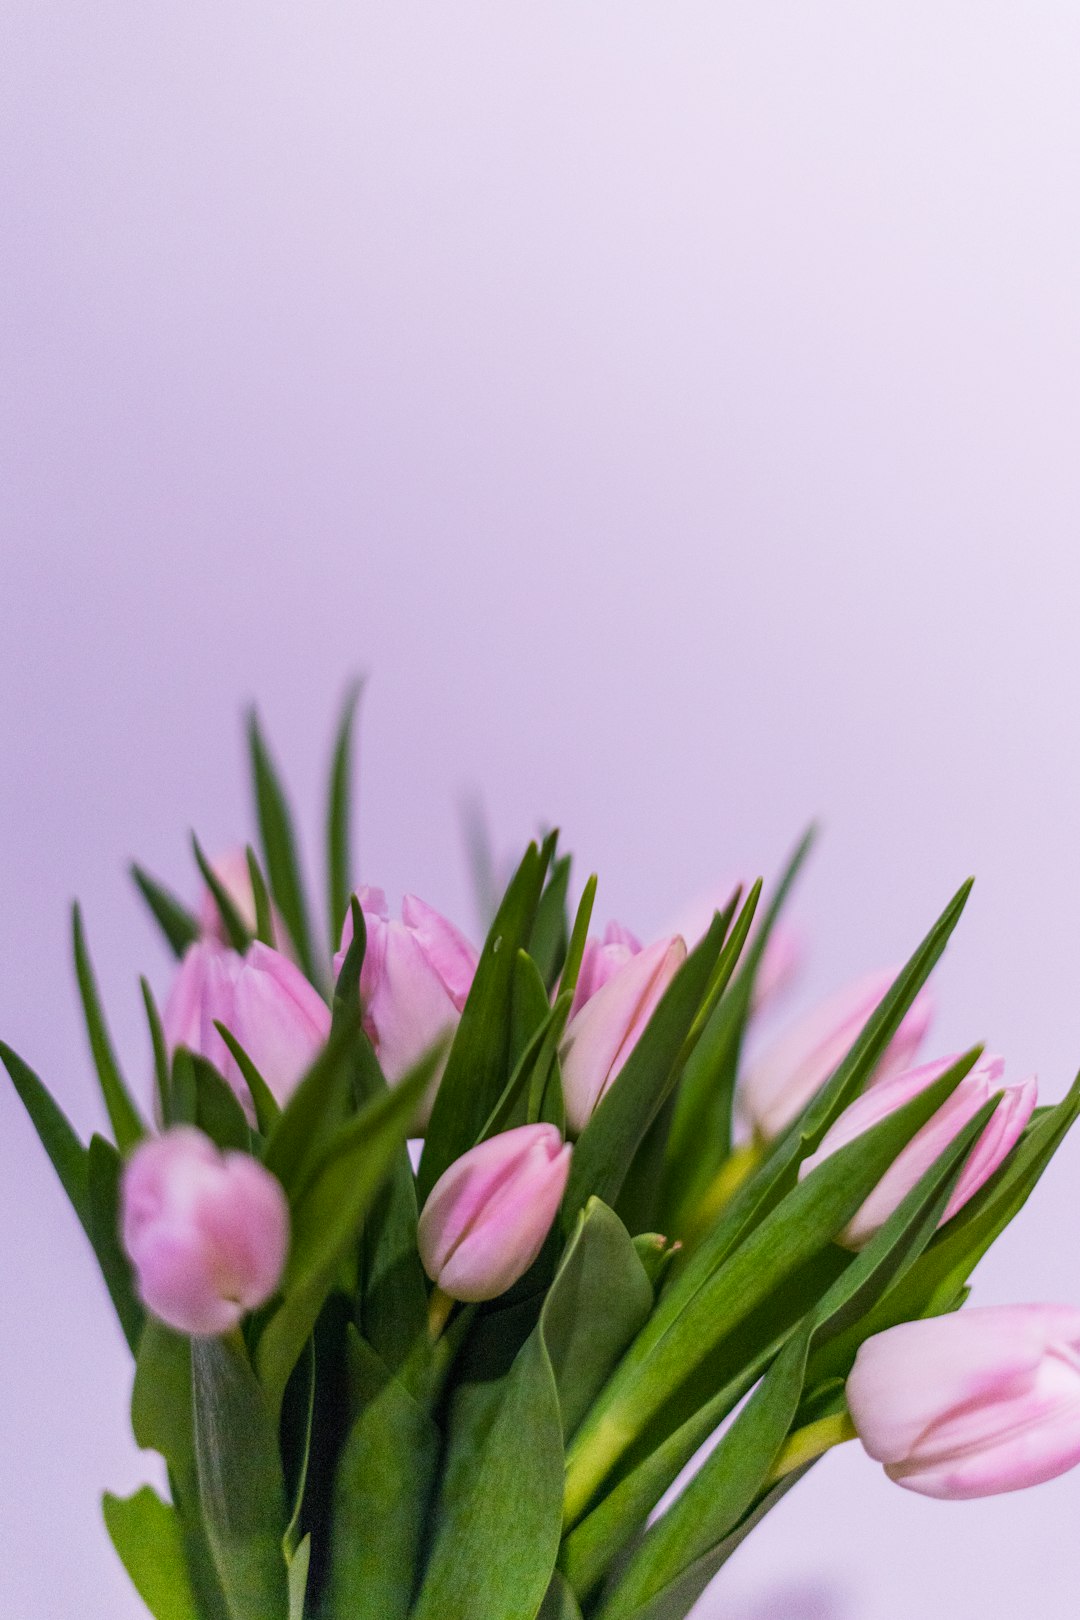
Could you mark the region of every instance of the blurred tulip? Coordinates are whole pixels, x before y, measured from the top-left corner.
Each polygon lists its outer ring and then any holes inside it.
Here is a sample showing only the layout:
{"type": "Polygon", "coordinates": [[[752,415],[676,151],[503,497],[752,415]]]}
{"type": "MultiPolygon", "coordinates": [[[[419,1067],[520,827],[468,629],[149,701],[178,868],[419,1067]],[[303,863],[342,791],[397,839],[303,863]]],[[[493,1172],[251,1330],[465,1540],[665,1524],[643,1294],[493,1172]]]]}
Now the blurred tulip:
{"type": "MultiPolygon", "coordinates": [[[[385,894],[377,888],[365,887],[357,891],[368,935],[360,983],[365,1029],[373,1044],[389,1084],[402,1079],[439,1038],[456,1028],[476,971],[478,954],[456,927],[414,895],[404,896],[401,922],[390,920],[385,894]]],[[[335,960],[335,973],[339,972],[353,934],[351,913],[346,917],[340,950],[335,960]]],[[[425,1127],[438,1081],[437,1077],[417,1117],[417,1129],[425,1127]]]]}
{"type": "MultiPolygon", "coordinates": [[[[755,977],[751,1011],[758,1012],[781,996],[795,980],[805,959],[806,947],[802,932],[781,915],[773,926],[755,977]]],[[[685,907],[666,932],[681,935],[692,949],[705,934],[716,912],[726,907],[736,889],[741,887],[744,900],[749,886],[744,880],[733,880],[703,893],[685,907]]],[[[752,926],[748,940],[753,941],[755,930],[752,926]]]]}
{"type": "Polygon", "coordinates": [[[536,1124],[518,1127],[485,1140],[456,1160],[437,1181],[421,1213],[418,1234],[419,1251],[427,1274],[447,1296],[468,1302],[495,1298],[514,1284],[536,1259],[558,1211],[568,1177],[571,1150],[553,1125],[536,1124]]]}
{"type": "Polygon", "coordinates": [[[641,943],[631,932],[615,922],[609,922],[601,938],[591,937],[587,940],[583,954],[570,1014],[572,1018],[592,996],[603,987],[623,965],[642,950],[641,943]]]}
{"type": "Polygon", "coordinates": [[[849,1410],[864,1447],[896,1484],[935,1498],[967,1499],[1017,1490],[1052,1479],[1080,1463],[1080,1310],[1068,1306],[1032,1304],[979,1308],[899,1325],[863,1342],[846,1385],[849,1410]]]}
{"type": "Polygon", "coordinates": [[[667,988],[687,954],[685,942],[678,936],[658,941],[626,960],[569,1022],[560,1050],[563,1089],[568,1126],[573,1135],[580,1134],[600,1101],[624,1065],[667,988]]]}
{"type": "MultiPolygon", "coordinates": [[[[213,873],[233,904],[241,920],[254,938],[257,930],[257,914],[246,849],[237,847],[229,850],[211,862],[213,873]]],[[[228,934],[212,892],[205,887],[199,904],[198,921],[202,937],[225,945],[229,944],[228,934]]],[[[270,903],[275,947],[292,957],[292,948],[284,921],[277,908],[270,903]]]]}
{"type": "Polygon", "coordinates": [[[251,1059],[279,1103],[284,1103],[330,1036],[330,1009],[294,964],[282,954],[256,941],[245,956],[207,941],[199,941],[187,950],[163,1013],[163,1029],[170,1053],[181,1045],[211,1060],[233,1087],[251,1119],[254,1115],[250,1095],[238,1065],[214,1026],[217,1021],[227,1027],[251,1059]]]}
{"type": "Polygon", "coordinates": [[[176,1331],[195,1336],[219,1335],[233,1329],[245,1315],[269,1299],[281,1279],[288,1247],[289,1219],[287,1200],[281,1185],[253,1158],[241,1152],[221,1153],[204,1133],[190,1126],[178,1126],[137,1146],[123,1173],[121,1195],[122,1244],[134,1268],[138,1295],[149,1312],[176,1331]]]}
{"type": "MultiPolygon", "coordinates": [[[[760,1137],[772,1141],[794,1121],[840,1063],[893,982],[894,974],[883,972],[862,977],[817,1006],[773,1042],[749,1068],[739,1087],[739,1106],[760,1137]]],[[[933,1005],[929,990],[924,987],[909,1010],[875,1072],[872,1085],[910,1065],[933,1019],[933,1005]]]]}
{"type": "MultiPolygon", "coordinates": [[[[942,1224],[953,1217],[995,1172],[1021,1136],[1037,1101],[1036,1078],[1004,1086],[1004,1060],[997,1056],[985,1054],[957,1086],[948,1099],[907,1144],[836,1241],[856,1251],[866,1245],[944,1150],[994,1095],[1001,1100],[964,1165],[942,1217],[942,1224]]],[[[957,1056],[943,1058],[897,1074],[865,1091],[843,1112],[825,1136],[816,1152],[800,1165],[800,1179],[842,1147],[910,1101],[957,1061],[957,1056]]]]}

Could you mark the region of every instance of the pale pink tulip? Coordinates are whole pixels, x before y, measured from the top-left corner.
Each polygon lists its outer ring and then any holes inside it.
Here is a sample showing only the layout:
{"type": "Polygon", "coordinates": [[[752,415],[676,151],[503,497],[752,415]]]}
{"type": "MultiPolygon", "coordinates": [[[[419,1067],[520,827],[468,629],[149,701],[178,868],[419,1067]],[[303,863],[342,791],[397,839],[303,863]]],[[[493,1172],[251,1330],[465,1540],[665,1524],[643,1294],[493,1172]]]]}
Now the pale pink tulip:
{"type": "Polygon", "coordinates": [[[456,1160],[437,1181],[421,1213],[418,1232],[419,1251],[427,1274],[446,1295],[463,1301],[479,1301],[496,1297],[514,1284],[536,1259],[558,1211],[568,1177],[571,1150],[552,1124],[521,1126],[485,1140],[456,1160]]]}
{"type": "Polygon", "coordinates": [[[641,942],[627,929],[615,922],[609,922],[602,937],[591,937],[586,941],[570,1013],[571,1018],[606,984],[623,965],[642,950],[641,942]]]}
{"type": "MultiPolygon", "coordinates": [[[[864,976],[817,1006],[780,1036],[751,1064],[738,1089],[740,1108],[759,1136],[768,1141],[780,1135],[799,1115],[843,1059],[892,984],[895,975],[885,972],[864,976]]],[[[934,1009],[929,990],[920,991],[874,1073],[872,1084],[910,1066],[929,1027],[934,1009]]]]}
{"type": "MultiPolygon", "coordinates": [[[[254,937],[257,927],[257,915],[253,889],[245,848],[235,847],[210,862],[214,875],[225,891],[250,934],[254,937]]],[[[202,937],[225,945],[229,945],[229,936],[212,892],[205,886],[199,905],[198,920],[202,937]]],[[[287,949],[289,942],[285,925],[276,907],[271,907],[275,944],[278,949],[287,949]]]]}
{"type": "MultiPolygon", "coordinates": [[[[416,897],[408,894],[402,902],[402,922],[391,921],[384,892],[367,886],[357,892],[365,922],[367,941],[360,982],[364,1026],[390,1085],[400,1080],[439,1039],[456,1028],[476,971],[478,953],[452,923],[416,897]]],[[[335,960],[335,973],[339,972],[353,935],[351,912],[345,920],[341,948],[335,960]]],[[[417,1116],[416,1128],[424,1129],[439,1080],[437,1076],[417,1116]]]]}
{"type": "MultiPolygon", "coordinates": [[[[931,1118],[906,1145],[836,1241],[856,1251],[866,1245],[945,1149],[993,1096],[1002,1099],[964,1165],[942,1217],[942,1224],[956,1214],[993,1174],[1017,1142],[1033,1112],[1037,1097],[1036,1077],[1005,1086],[1003,1058],[987,1054],[980,1059],[931,1118]]],[[[930,1062],[882,1081],[855,1099],[826,1134],[816,1152],[802,1162],[800,1180],[831,1155],[915,1097],[957,1061],[957,1055],[930,1062]]]]}
{"type": "Polygon", "coordinates": [[[895,1482],[912,1491],[936,1498],[966,1499],[1014,1491],[1052,1479],[1080,1463],[1080,1309],[1061,1305],[1024,1304],[961,1310],[953,1314],[901,1324],[867,1340],[859,1350],[847,1384],[847,1403],[863,1446],[895,1482]]]}
{"type": "Polygon", "coordinates": [[[207,941],[198,941],[187,950],[163,1013],[163,1028],[170,1053],[181,1045],[206,1057],[221,1070],[253,1119],[251,1098],[239,1068],[214,1025],[218,1021],[228,1028],[254,1063],[279,1103],[284,1103],[329,1037],[331,1014],[326,1004],[289,958],[256,940],[245,956],[207,941]]]}
{"type": "Polygon", "coordinates": [[[570,1021],[560,1048],[563,1090],[568,1126],[573,1135],[579,1135],[604,1095],[619,1074],[687,953],[685,942],[678,936],[658,941],[626,960],[570,1021]]]}
{"type": "Polygon", "coordinates": [[[289,1219],[287,1200],[281,1185],[257,1160],[241,1152],[221,1153],[205,1134],[189,1126],[178,1126],[139,1145],[123,1171],[121,1194],[122,1243],[134,1269],[138,1295],[147,1310],[176,1331],[195,1336],[215,1336],[233,1329],[245,1315],[270,1299],[281,1279],[288,1247],[289,1219]]]}

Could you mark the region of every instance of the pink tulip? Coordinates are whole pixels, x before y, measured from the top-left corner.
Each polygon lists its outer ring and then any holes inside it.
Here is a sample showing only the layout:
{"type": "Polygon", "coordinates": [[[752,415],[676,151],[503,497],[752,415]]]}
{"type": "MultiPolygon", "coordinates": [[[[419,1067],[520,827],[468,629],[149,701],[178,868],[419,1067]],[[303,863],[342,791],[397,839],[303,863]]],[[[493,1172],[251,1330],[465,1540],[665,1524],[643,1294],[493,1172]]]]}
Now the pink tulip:
{"type": "MultiPolygon", "coordinates": [[[[250,934],[254,937],[257,927],[257,918],[253,887],[245,849],[236,846],[210,862],[214,875],[225,890],[250,934]]],[[[198,912],[198,921],[202,937],[224,945],[229,945],[229,937],[212,892],[207,886],[203,891],[198,912]]],[[[273,932],[276,945],[279,949],[285,949],[289,943],[286,927],[276,907],[272,907],[273,932]]]]}
{"type": "MultiPolygon", "coordinates": [[[[757,1012],[780,997],[796,979],[806,955],[805,940],[800,930],[780,916],[773,926],[755,977],[751,1010],[757,1012]]],[[[666,932],[683,935],[691,949],[700,941],[711,924],[716,911],[726,907],[736,889],[741,887],[744,899],[750,885],[743,880],[733,881],[704,892],[686,906],[666,932]]],[[[751,928],[749,939],[753,940],[755,928],[751,928]]]]}
{"type": "MultiPolygon", "coordinates": [[[[475,975],[478,958],[476,950],[450,922],[415,896],[407,895],[402,902],[402,922],[391,921],[384,892],[367,886],[357,893],[366,924],[367,942],[360,983],[365,1030],[371,1039],[388,1082],[394,1084],[406,1074],[440,1038],[456,1028],[475,975]]],[[[351,914],[346,919],[340,950],[335,960],[335,972],[339,972],[353,934],[351,914]]],[[[425,1128],[438,1081],[437,1076],[416,1120],[417,1129],[425,1128]]]]}
{"type": "Polygon", "coordinates": [[[685,942],[678,936],[658,941],[626,960],[569,1022],[560,1050],[563,1089],[568,1126],[573,1135],[579,1135],[627,1060],[687,953],[685,942]]]}
{"type": "MultiPolygon", "coordinates": [[[[906,1145],[836,1241],[856,1251],[866,1245],[944,1150],[992,1097],[999,1096],[1000,1102],[965,1163],[944,1212],[941,1224],[953,1217],[996,1171],[1018,1140],[1032,1114],[1038,1093],[1035,1077],[1013,1085],[1003,1085],[1004,1061],[1000,1057],[986,1054],[960,1082],[943,1105],[906,1145]]],[[[915,1097],[958,1060],[955,1055],[931,1062],[883,1080],[855,1099],[826,1134],[817,1151],[801,1163],[800,1180],[824,1160],[915,1097]]]]}
{"type": "Polygon", "coordinates": [[[137,1146],[123,1173],[121,1196],[123,1246],[134,1269],[139,1298],[152,1314],[177,1331],[195,1336],[213,1336],[232,1330],[246,1313],[266,1302],[277,1288],[284,1268],[289,1236],[288,1204],[279,1182],[253,1158],[241,1152],[221,1153],[205,1134],[190,1126],[178,1126],[137,1146]]]}
{"type": "Polygon", "coordinates": [[[590,937],[587,941],[583,954],[571,1009],[571,1018],[606,984],[623,965],[642,950],[641,943],[631,932],[615,922],[609,922],[602,938],[590,937]]]}
{"type": "Polygon", "coordinates": [[[518,1127],[479,1143],[454,1162],[437,1181],[421,1213],[418,1232],[419,1251],[426,1273],[446,1295],[463,1301],[481,1301],[501,1295],[526,1272],[538,1255],[558,1210],[568,1178],[571,1150],[553,1125],[537,1124],[518,1127]]]}
{"type": "MultiPolygon", "coordinates": [[[[739,1103],[758,1135],[767,1141],[778,1137],[796,1119],[839,1064],[892,984],[894,975],[886,972],[865,976],[831,996],[780,1036],[750,1067],[740,1086],[739,1103]]],[[[873,1084],[909,1066],[929,1027],[934,1006],[926,988],[916,998],[874,1073],[873,1084]]]]}
{"type": "Polygon", "coordinates": [[[1012,1491],[1048,1481],[1080,1463],[1080,1309],[1059,1305],[1024,1304],[963,1310],[959,1313],[901,1324],[863,1342],[847,1383],[847,1404],[863,1445],[893,1481],[910,1490],[936,1498],[967,1499],[1012,1491]]]}
{"type": "Polygon", "coordinates": [[[214,1025],[219,1021],[236,1037],[278,1101],[284,1103],[328,1039],[331,1019],[329,1008],[295,965],[282,954],[256,941],[245,956],[202,940],[187,950],[162,1017],[169,1052],[182,1045],[208,1058],[221,1070],[253,1119],[252,1101],[238,1065],[214,1025]]]}

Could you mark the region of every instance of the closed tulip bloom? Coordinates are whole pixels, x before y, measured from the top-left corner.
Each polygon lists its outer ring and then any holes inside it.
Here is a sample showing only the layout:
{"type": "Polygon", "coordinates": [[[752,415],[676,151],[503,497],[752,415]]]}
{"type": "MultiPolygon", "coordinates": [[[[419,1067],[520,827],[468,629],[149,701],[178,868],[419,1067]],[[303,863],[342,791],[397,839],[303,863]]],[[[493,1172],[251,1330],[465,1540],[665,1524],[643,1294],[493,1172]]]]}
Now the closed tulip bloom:
{"type": "MultiPolygon", "coordinates": [[[[357,891],[366,926],[367,942],[360,983],[364,1027],[373,1044],[388,1083],[397,1083],[442,1036],[456,1028],[476,971],[478,953],[453,924],[414,895],[404,896],[401,922],[391,920],[384,892],[367,886],[357,891]]],[[[335,971],[339,971],[353,934],[351,913],[346,919],[335,971]]],[[[418,1116],[417,1128],[425,1127],[437,1084],[437,1079],[418,1116]]]]}
{"type": "Polygon", "coordinates": [[[245,956],[207,941],[198,941],[188,949],[163,1012],[163,1029],[170,1053],[181,1045],[210,1059],[232,1085],[251,1119],[254,1115],[250,1095],[239,1068],[214,1024],[220,1022],[233,1034],[262,1075],[275,1098],[283,1104],[329,1037],[331,1016],[327,1005],[289,958],[256,940],[245,956]]]}
{"type": "Polygon", "coordinates": [[[571,1009],[572,1018],[595,993],[601,989],[627,961],[642,951],[641,943],[629,930],[615,922],[609,922],[601,938],[592,937],[588,939],[583,953],[571,1009]]]}
{"type": "Polygon", "coordinates": [[[537,1124],[518,1127],[483,1141],[454,1162],[437,1181],[421,1213],[418,1232],[419,1252],[427,1274],[447,1296],[464,1301],[481,1301],[501,1295],[526,1272],[538,1255],[558,1211],[567,1181],[571,1151],[554,1125],[537,1124]]]}
{"type": "MultiPolygon", "coordinates": [[[[943,1105],[907,1144],[836,1241],[857,1251],[866,1245],[945,1149],[993,1096],[1001,1100],[964,1165],[942,1217],[942,1224],[956,1214],[993,1174],[1017,1142],[1031,1116],[1038,1095],[1035,1076],[1008,1086],[1004,1084],[1004,1061],[996,1055],[984,1055],[957,1086],[943,1105]]],[[[828,1157],[911,1100],[958,1060],[953,1056],[930,1062],[880,1082],[857,1098],[836,1121],[815,1152],[800,1165],[800,1180],[828,1157]]]]}
{"type": "Polygon", "coordinates": [[[1059,1305],[1030,1304],[970,1309],[940,1317],[901,1324],[867,1340],[859,1350],[847,1384],[847,1403],[862,1444],[895,1483],[921,1494],[942,1499],[968,1499],[1014,1491],[1052,1479],[1080,1463],[1080,1309],[1059,1305]]]}
{"type": "MultiPolygon", "coordinates": [[[[886,972],[863,977],[820,1004],[776,1040],[751,1065],[740,1086],[739,1099],[741,1108],[759,1136],[768,1141],[778,1137],[800,1114],[842,1060],[891,985],[894,975],[886,972]]],[[[929,991],[925,989],[915,999],[875,1072],[872,1084],[910,1066],[924,1038],[932,1018],[933,1006],[929,991]]]]}
{"type": "MultiPolygon", "coordinates": [[[[214,875],[225,891],[250,934],[254,936],[257,929],[257,914],[246,850],[237,846],[210,862],[214,875]]],[[[209,888],[205,887],[199,904],[198,921],[202,937],[228,946],[229,937],[215,899],[209,888]]],[[[288,946],[287,930],[277,908],[272,906],[275,944],[279,949],[288,946]]]]}
{"type": "Polygon", "coordinates": [[[578,1136],[621,1070],[687,953],[681,936],[659,940],[625,961],[569,1022],[560,1050],[563,1090],[569,1130],[578,1136]]]}
{"type": "Polygon", "coordinates": [[[133,1266],[139,1298],[150,1313],[177,1331],[194,1336],[217,1336],[234,1328],[244,1315],[269,1300],[280,1282],[288,1247],[289,1217],[285,1193],[275,1178],[253,1158],[239,1151],[222,1154],[204,1133],[190,1126],[178,1126],[137,1146],[123,1173],[121,1189],[122,1244],[133,1266]]]}

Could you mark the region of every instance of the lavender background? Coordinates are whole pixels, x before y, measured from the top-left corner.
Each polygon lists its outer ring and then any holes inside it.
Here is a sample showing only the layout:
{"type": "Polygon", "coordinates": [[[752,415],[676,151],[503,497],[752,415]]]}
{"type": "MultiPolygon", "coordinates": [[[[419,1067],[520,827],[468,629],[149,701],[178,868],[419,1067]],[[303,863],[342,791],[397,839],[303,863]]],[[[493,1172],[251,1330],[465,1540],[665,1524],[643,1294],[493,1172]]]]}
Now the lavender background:
{"type": "MultiPolygon", "coordinates": [[[[82,896],[118,1040],[133,1071],[148,1070],[134,974],[148,963],[162,988],[168,969],[122,873],[129,853],[188,889],[187,827],[218,848],[248,828],[237,716],[255,694],[314,833],[331,709],[349,672],[367,667],[360,850],[364,876],[470,915],[455,811],[462,790],[482,784],[500,842],[512,848],[545,816],[603,876],[599,908],[647,931],[700,886],[741,866],[772,870],[811,813],[826,832],[797,909],[816,942],[800,1000],[903,953],[969,869],[981,880],[942,974],[938,1049],[986,1036],[1057,1098],[1080,1056],[1077,694],[1080,159],[1080,12],[1068,4],[652,4],[417,4],[9,0],[0,23],[0,217],[3,223],[0,715],[0,1031],[46,1075],[83,1129],[99,1123],[65,950],[69,896],[82,896]]],[[[0,1612],[35,1620],[139,1614],[99,1523],[97,1493],[132,1488],[155,1470],[126,1443],[126,1359],[74,1222],[11,1094],[0,1088],[0,1207],[3,1229],[0,1612]]],[[[897,1620],[915,1613],[1004,1619],[1036,1603],[1042,1620],[1076,1614],[1080,1473],[1021,1497],[945,1507],[898,1492],[852,1446],[828,1460],[755,1536],[700,1611],[734,1620],[897,1620]]],[[[979,1298],[1080,1298],[1076,1143],[980,1275],[979,1298]]]]}

